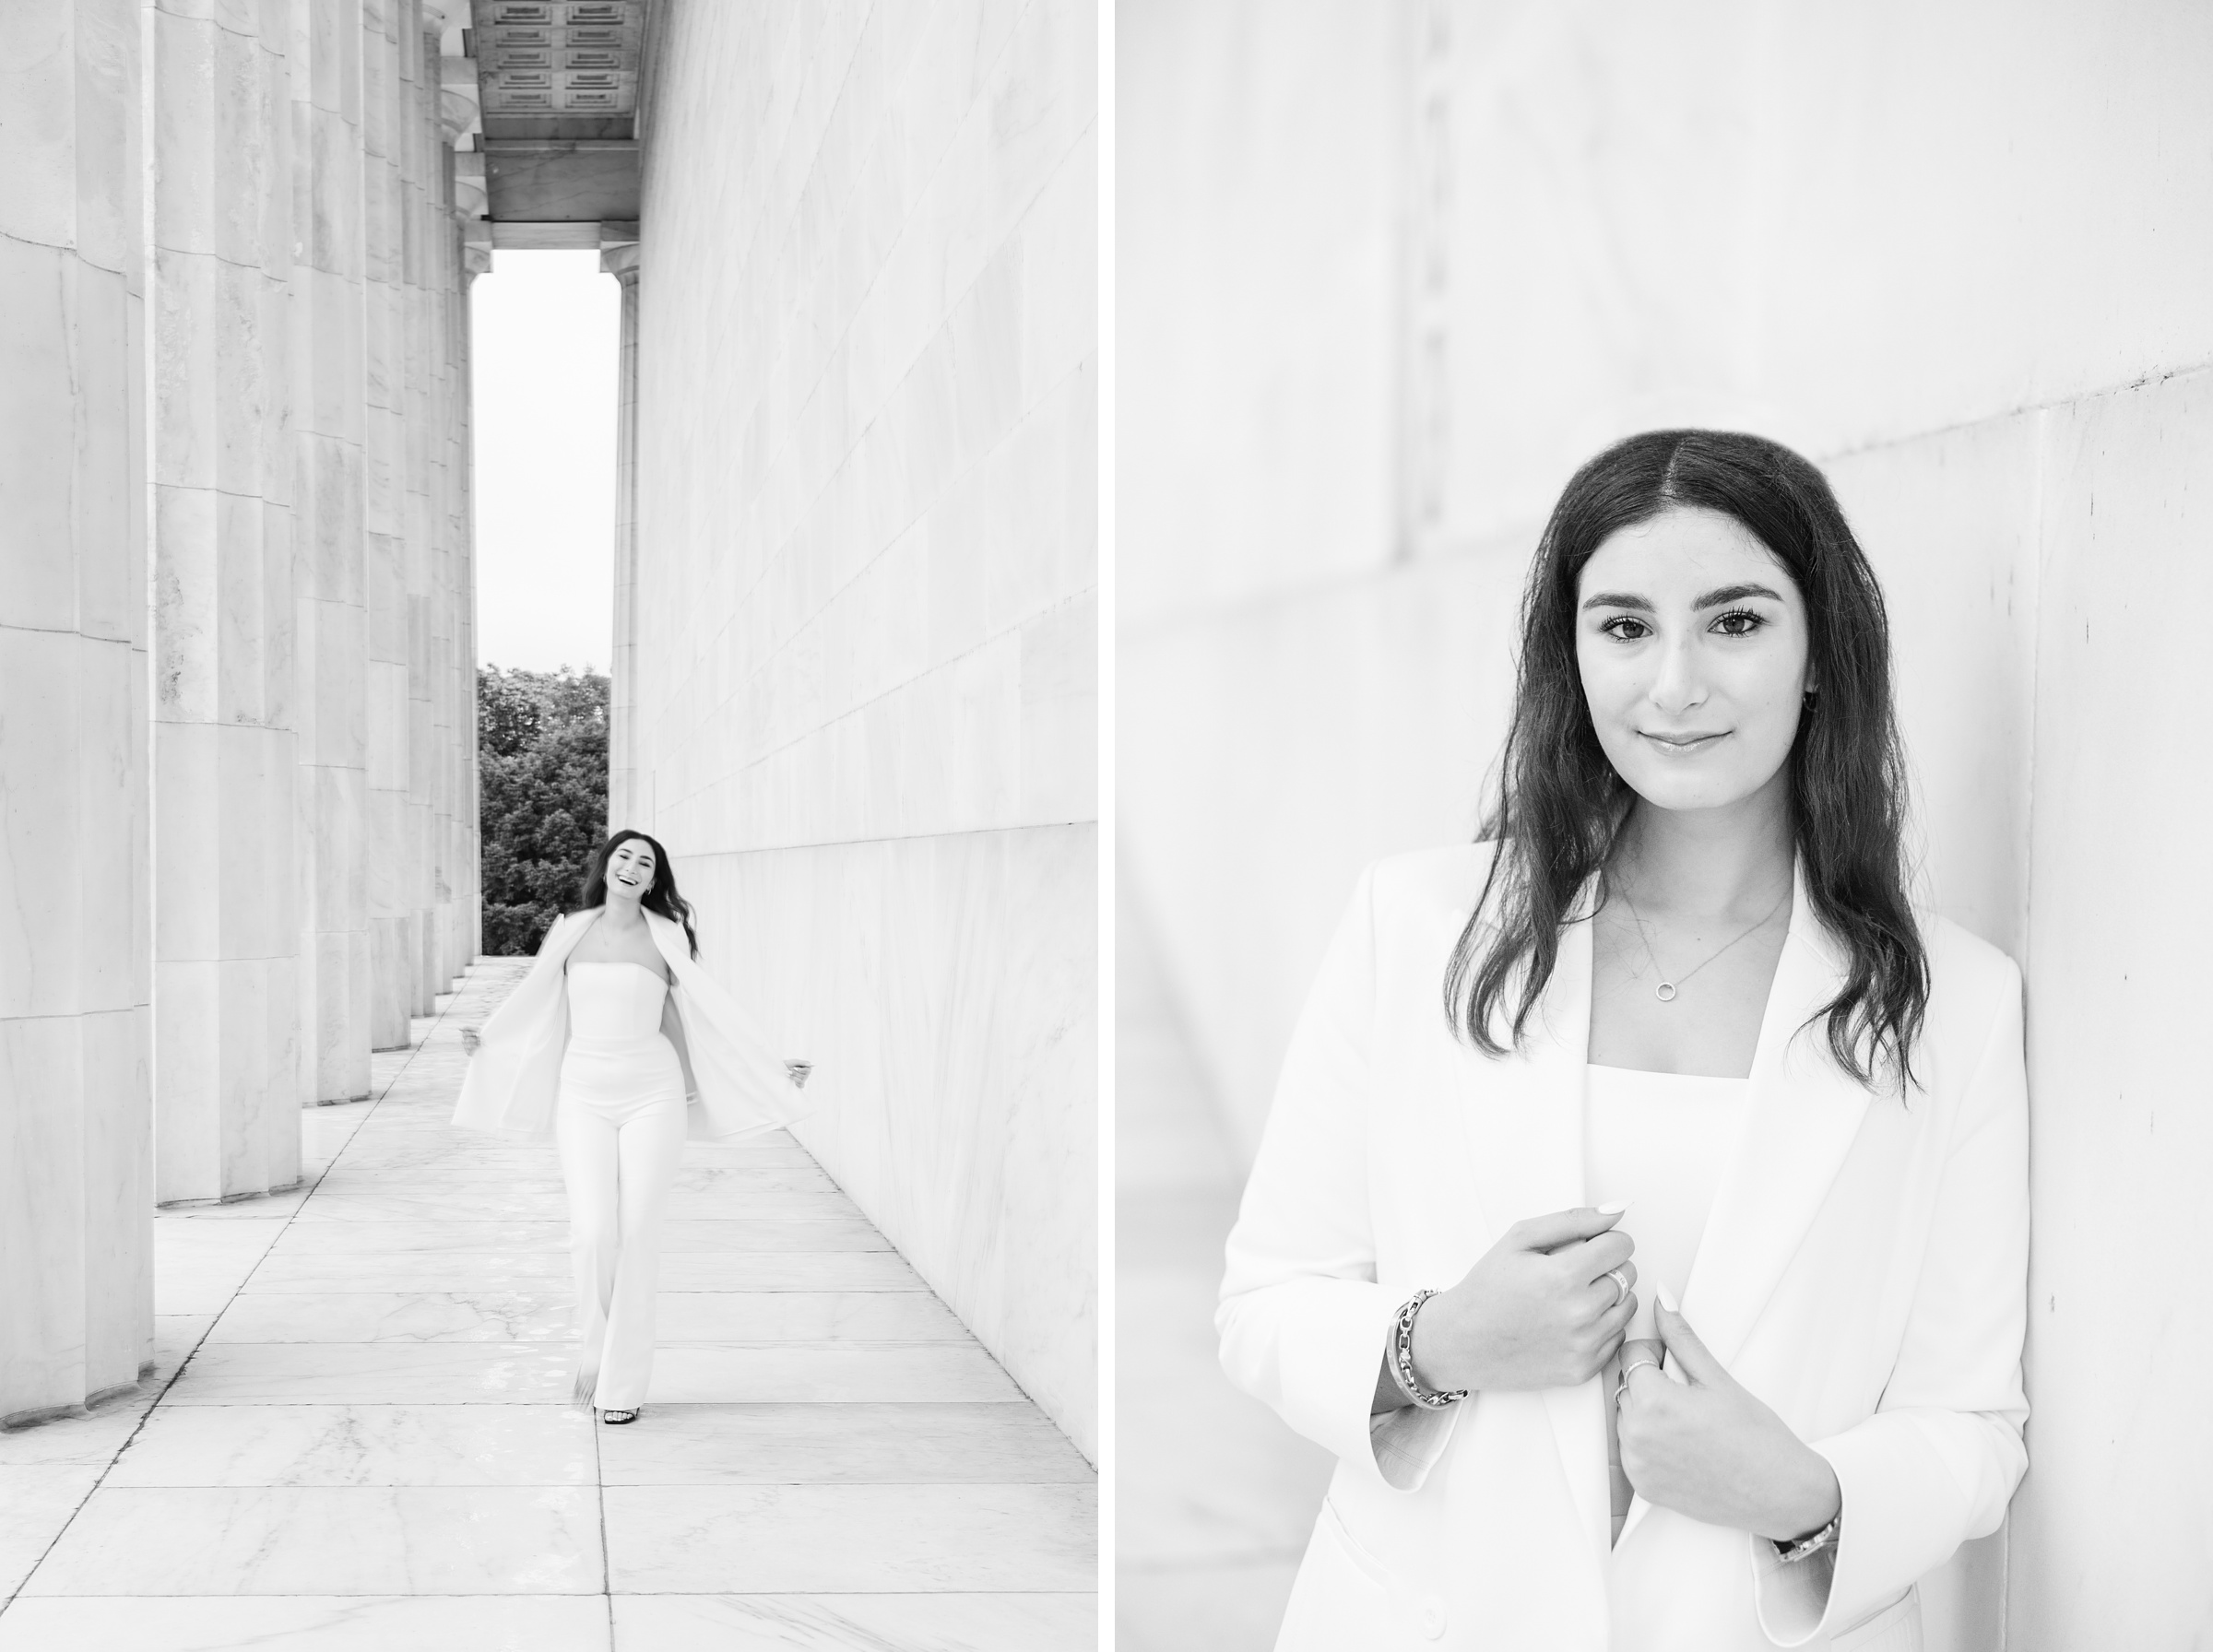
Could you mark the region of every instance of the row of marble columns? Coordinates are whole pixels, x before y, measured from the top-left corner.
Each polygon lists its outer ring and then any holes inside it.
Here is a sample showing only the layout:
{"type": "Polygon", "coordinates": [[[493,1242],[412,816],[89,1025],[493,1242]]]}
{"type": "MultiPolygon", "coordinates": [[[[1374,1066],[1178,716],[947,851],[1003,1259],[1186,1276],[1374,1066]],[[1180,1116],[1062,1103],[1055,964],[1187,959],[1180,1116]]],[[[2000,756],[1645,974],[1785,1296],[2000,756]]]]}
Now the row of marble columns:
{"type": "Polygon", "coordinates": [[[13,0],[0,148],[0,1424],[68,1410],[135,1382],[151,1351],[150,1216],[154,1203],[244,1198],[298,1183],[301,1106],[366,1094],[371,1049],[395,1046],[479,949],[466,255],[454,209],[454,136],[467,117],[440,89],[440,0],[13,0]]]}
{"type": "Polygon", "coordinates": [[[640,826],[650,815],[635,794],[638,779],[635,691],[637,513],[636,509],[637,374],[639,310],[639,245],[634,242],[602,246],[601,272],[616,277],[621,289],[618,371],[618,413],[609,722],[609,830],[640,826]]]}

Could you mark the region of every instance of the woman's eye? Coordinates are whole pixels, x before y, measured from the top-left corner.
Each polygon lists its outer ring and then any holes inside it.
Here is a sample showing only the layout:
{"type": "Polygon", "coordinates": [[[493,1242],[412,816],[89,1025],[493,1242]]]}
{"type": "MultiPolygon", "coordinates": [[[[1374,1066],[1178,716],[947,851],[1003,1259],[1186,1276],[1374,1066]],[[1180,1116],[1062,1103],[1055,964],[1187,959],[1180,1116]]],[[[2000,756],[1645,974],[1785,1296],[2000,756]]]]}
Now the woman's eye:
{"type": "Polygon", "coordinates": [[[1621,641],[1638,641],[1649,633],[1649,629],[1642,621],[1629,616],[1620,616],[1605,622],[1602,627],[1603,631],[1621,641]]]}
{"type": "Polygon", "coordinates": [[[1749,610],[1734,610],[1718,617],[1713,627],[1726,636],[1738,637],[1747,636],[1764,626],[1767,620],[1761,616],[1749,610]]]}

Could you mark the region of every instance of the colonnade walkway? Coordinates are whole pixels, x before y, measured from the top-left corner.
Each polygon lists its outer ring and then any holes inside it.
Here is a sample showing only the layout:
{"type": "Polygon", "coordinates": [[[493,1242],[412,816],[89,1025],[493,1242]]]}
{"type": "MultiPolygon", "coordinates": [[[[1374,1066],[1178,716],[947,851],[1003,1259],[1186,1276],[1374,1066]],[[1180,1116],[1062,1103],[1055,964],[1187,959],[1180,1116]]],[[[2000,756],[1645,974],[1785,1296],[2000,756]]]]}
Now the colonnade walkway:
{"type": "Polygon", "coordinates": [[[306,1114],[308,1173],[300,1190],[219,1208],[162,1211],[156,1220],[159,1364],[138,1393],[92,1413],[0,1437],[0,1652],[694,1652],[869,1647],[882,1652],[1038,1652],[1095,1644],[1095,1484],[1091,1468],[792,1138],[687,1149],[665,1226],[657,1364],[647,1407],[633,1424],[609,1428],[570,1399],[572,1346],[564,1197],[551,1150],[512,1147],[446,1125],[467,1059],[460,1041],[518,980],[528,961],[482,959],[412,1032],[412,1047],[375,1057],[371,1100],[306,1114]]]}

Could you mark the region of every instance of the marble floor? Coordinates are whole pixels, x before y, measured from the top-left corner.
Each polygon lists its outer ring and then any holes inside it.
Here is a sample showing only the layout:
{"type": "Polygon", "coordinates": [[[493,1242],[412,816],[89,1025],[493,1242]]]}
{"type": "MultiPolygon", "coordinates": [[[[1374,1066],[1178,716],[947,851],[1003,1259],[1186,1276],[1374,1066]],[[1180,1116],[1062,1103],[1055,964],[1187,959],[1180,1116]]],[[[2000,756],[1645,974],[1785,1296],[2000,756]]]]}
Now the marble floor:
{"type": "Polygon", "coordinates": [[[221,1207],[164,1210],[156,1217],[158,1364],[138,1393],[88,1414],[0,1436],[0,1652],[1046,1652],[1096,1645],[1094,1471],[793,1139],[688,1147],[666,1224],[654,1386],[637,1422],[609,1428],[571,1400],[565,1201],[551,1150],[509,1147],[446,1125],[466,1061],[459,1029],[481,1023],[527,961],[481,960],[412,1032],[412,1047],[375,1056],[371,1100],[304,1114],[309,1174],[299,1190],[221,1207]]]}

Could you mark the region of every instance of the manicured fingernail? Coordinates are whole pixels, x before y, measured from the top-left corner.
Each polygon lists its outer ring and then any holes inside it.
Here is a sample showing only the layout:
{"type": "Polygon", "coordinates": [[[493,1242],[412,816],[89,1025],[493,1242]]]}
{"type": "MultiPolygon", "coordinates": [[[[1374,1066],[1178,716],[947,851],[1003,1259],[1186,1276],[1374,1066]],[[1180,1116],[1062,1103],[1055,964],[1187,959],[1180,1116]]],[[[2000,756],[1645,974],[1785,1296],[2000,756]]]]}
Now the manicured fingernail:
{"type": "Polygon", "coordinates": [[[1615,1201],[1595,1207],[1597,1213],[1604,1215],[1618,1215],[1626,1212],[1630,1206],[1631,1201],[1615,1201]]]}
{"type": "Polygon", "coordinates": [[[1671,1314],[1679,1314],[1680,1310],[1676,1301],[1673,1294],[1664,1284],[1655,1281],[1653,1288],[1661,1304],[1671,1314]]]}

